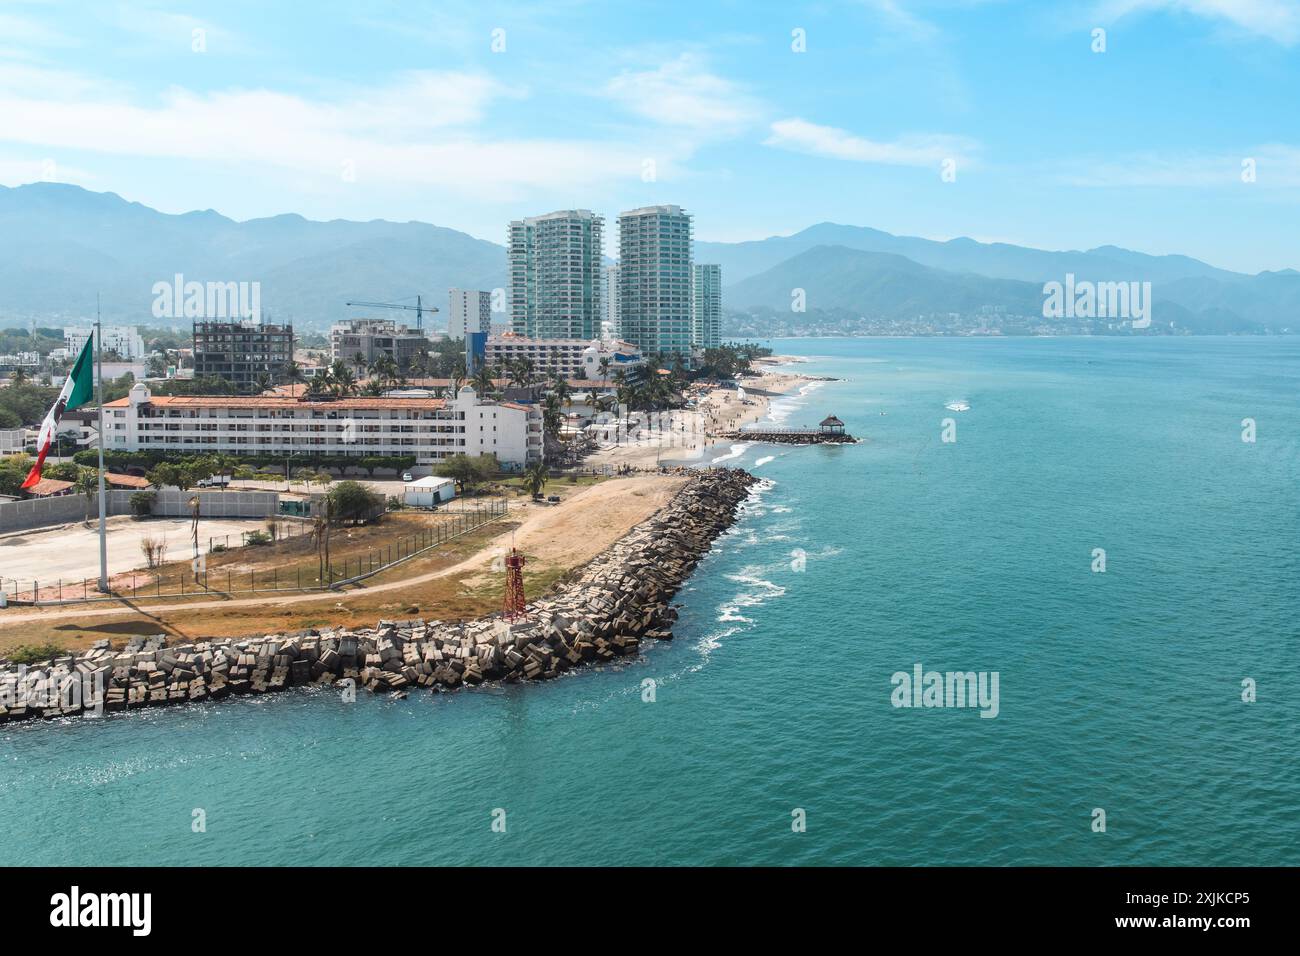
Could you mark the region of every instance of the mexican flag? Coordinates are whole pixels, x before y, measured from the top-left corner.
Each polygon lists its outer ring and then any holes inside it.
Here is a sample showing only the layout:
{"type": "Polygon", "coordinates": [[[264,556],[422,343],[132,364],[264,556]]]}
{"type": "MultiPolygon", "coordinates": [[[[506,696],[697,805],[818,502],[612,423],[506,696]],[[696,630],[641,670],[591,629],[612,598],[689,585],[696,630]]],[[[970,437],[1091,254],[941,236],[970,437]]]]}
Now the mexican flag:
{"type": "Polygon", "coordinates": [[[65,411],[76,409],[92,400],[94,392],[94,359],[93,355],[94,335],[88,338],[54,404],[44,418],[37,441],[38,457],[21,488],[26,490],[40,481],[44,461],[54,440],[57,427],[65,411]]]}

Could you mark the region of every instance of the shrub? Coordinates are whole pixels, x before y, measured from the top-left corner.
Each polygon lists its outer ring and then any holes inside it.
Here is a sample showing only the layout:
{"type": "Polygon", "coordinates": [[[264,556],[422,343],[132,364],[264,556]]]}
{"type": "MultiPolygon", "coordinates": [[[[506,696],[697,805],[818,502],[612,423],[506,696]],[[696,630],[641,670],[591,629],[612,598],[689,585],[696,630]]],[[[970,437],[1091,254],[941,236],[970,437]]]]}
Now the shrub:
{"type": "Polygon", "coordinates": [[[16,664],[29,665],[40,663],[62,655],[66,652],[61,645],[51,642],[41,644],[19,645],[9,655],[11,661],[16,664]]]}
{"type": "Polygon", "coordinates": [[[338,521],[364,522],[369,520],[376,511],[380,510],[384,503],[383,497],[357,481],[345,480],[333,485],[327,495],[331,514],[338,521]]]}
{"type": "Polygon", "coordinates": [[[268,532],[262,531],[247,532],[245,544],[250,545],[257,546],[270,544],[274,540],[268,532]]]}
{"type": "Polygon", "coordinates": [[[141,490],[133,493],[128,500],[133,514],[138,517],[149,516],[152,512],[152,508],[156,498],[155,492],[146,490],[141,490]]]}
{"type": "Polygon", "coordinates": [[[141,540],[141,549],[146,559],[147,567],[152,570],[164,564],[167,545],[164,537],[158,537],[147,537],[141,540]]]}

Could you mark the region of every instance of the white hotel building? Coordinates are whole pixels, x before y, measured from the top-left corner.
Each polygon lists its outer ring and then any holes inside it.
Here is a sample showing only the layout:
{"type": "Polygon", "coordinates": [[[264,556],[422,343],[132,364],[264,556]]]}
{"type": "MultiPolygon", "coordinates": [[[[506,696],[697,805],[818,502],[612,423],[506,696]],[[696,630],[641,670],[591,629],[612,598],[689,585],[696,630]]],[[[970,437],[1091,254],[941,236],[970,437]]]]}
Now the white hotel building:
{"type": "Polygon", "coordinates": [[[485,360],[490,369],[498,369],[514,361],[529,360],[536,375],[544,376],[557,374],[569,378],[600,379],[600,359],[608,359],[611,373],[620,368],[628,370],[642,363],[643,357],[640,351],[628,343],[620,341],[529,338],[508,333],[500,336],[488,336],[485,360]]]}
{"type": "Polygon", "coordinates": [[[417,467],[427,467],[455,454],[495,454],[504,468],[519,469],[541,457],[544,443],[541,407],[507,402],[480,402],[472,386],[462,388],[454,400],[408,397],[362,397],[317,400],[286,396],[153,396],[143,383],[133,385],[127,398],[105,404],[106,450],[173,452],[178,455],[222,452],[237,456],[312,456],[327,457],[414,456],[417,467]]]}

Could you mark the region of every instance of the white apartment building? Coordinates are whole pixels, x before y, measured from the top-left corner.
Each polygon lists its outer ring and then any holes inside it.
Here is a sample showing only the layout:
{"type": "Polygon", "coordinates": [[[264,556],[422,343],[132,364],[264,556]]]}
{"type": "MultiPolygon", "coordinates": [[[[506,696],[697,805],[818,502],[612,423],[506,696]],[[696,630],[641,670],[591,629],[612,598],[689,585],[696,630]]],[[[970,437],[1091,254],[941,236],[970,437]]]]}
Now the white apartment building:
{"type": "MultiPolygon", "coordinates": [[[[134,326],[103,326],[101,345],[104,353],[115,352],[125,361],[138,361],[147,358],[142,337],[134,326]]],[[[93,326],[85,327],[65,327],[63,331],[65,346],[72,357],[78,355],[86,342],[93,334],[93,326]]]]}
{"type": "Polygon", "coordinates": [[[462,342],[468,333],[480,332],[491,333],[491,295],[490,291],[453,289],[449,289],[448,338],[462,342]]]}
{"type": "Polygon", "coordinates": [[[624,212],[618,217],[619,235],[619,270],[618,275],[620,336],[647,354],[656,353],[690,355],[692,342],[691,294],[692,290],[692,218],[678,205],[656,205],[624,212]]]}
{"type": "Polygon", "coordinates": [[[716,264],[695,264],[693,270],[691,307],[692,321],[692,345],[705,350],[721,346],[721,266],[716,264]]]}
{"type": "Polygon", "coordinates": [[[560,211],[510,222],[508,229],[508,305],[512,330],[518,335],[551,339],[590,340],[598,336],[604,316],[601,301],[603,250],[603,218],[586,209],[560,211]]]}
{"type": "Polygon", "coordinates": [[[507,334],[488,337],[485,360],[489,368],[495,369],[523,359],[529,360],[535,373],[540,376],[559,374],[566,378],[600,378],[600,359],[609,358],[611,376],[616,368],[630,368],[644,361],[641,352],[628,343],[598,339],[586,340],[562,339],[539,339],[507,334]]]}
{"type": "Polygon", "coordinates": [[[543,456],[542,408],[510,402],[480,402],[474,388],[466,386],[451,400],[420,397],[364,397],[317,400],[284,396],[152,396],[146,384],[134,384],[127,398],[105,404],[106,450],[161,451],[188,454],[223,452],[238,456],[415,456],[417,467],[432,465],[455,454],[495,454],[504,468],[518,469],[543,456]]]}

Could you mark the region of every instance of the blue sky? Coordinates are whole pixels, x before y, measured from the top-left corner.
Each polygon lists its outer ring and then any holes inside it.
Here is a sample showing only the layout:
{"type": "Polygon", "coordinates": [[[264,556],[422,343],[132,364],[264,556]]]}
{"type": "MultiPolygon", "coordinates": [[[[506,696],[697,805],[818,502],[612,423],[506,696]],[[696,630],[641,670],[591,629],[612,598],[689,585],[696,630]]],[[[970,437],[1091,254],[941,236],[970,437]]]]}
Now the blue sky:
{"type": "Polygon", "coordinates": [[[1300,265],[1300,0],[1097,0],[1035,3],[884,0],[828,3],[698,2],[374,2],[70,3],[0,0],[0,184],[49,179],[72,182],[174,212],[211,207],[238,220],[293,211],[313,218],[424,220],[501,242],[509,218],[583,206],[613,218],[623,209],[658,202],[680,203],[694,213],[698,239],[735,240],[790,233],[826,219],[937,239],[962,235],[1051,248],[1084,248],[1111,243],[1154,253],[1180,252],[1246,272],[1300,265]],[[1105,52],[1092,52],[1097,28],[1105,30],[1105,52]],[[1242,182],[1245,160],[1254,160],[1255,182],[1242,182]]]}

